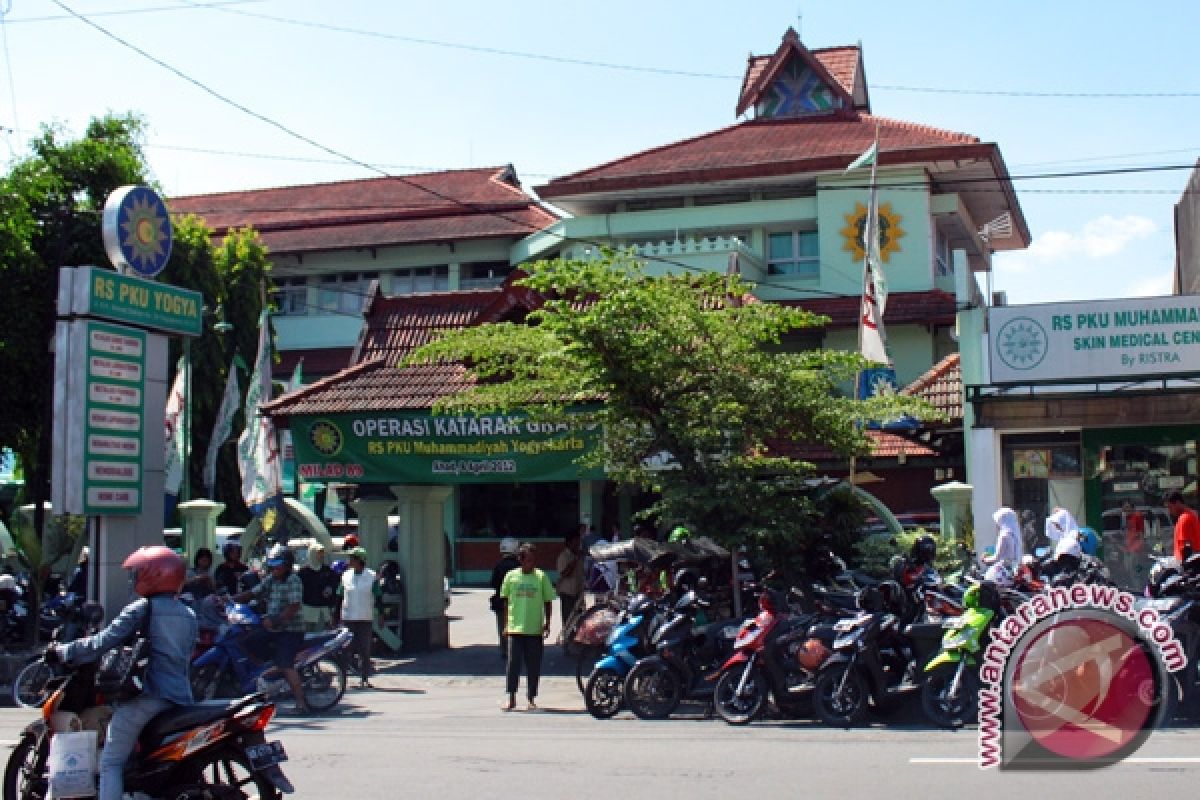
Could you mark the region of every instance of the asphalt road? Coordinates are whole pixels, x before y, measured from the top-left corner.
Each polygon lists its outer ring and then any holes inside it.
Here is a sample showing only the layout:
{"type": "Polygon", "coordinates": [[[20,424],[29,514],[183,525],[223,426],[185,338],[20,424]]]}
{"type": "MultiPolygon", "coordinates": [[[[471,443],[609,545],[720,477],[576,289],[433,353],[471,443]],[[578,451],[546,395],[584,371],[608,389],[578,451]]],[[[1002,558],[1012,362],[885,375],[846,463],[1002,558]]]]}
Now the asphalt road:
{"type": "MultiPolygon", "coordinates": [[[[671,721],[641,722],[625,711],[610,721],[595,720],[584,710],[570,664],[552,652],[537,711],[500,712],[504,684],[485,592],[457,594],[452,606],[451,651],[387,663],[375,690],[351,690],[336,713],[322,718],[277,718],[268,734],[283,741],[291,759],[283,767],[303,798],[506,798],[729,798],[748,793],[793,797],[1003,797],[1020,796],[1081,798],[1191,796],[1200,777],[1200,729],[1174,729],[1155,733],[1132,761],[1102,770],[1059,773],[983,772],[976,766],[977,734],[973,729],[951,732],[928,729],[915,711],[857,731],[833,730],[809,721],[765,720],[740,729],[702,716],[698,707],[671,721]]],[[[16,708],[0,710],[0,741],[10,743],[31,713],[16,708]]]]}

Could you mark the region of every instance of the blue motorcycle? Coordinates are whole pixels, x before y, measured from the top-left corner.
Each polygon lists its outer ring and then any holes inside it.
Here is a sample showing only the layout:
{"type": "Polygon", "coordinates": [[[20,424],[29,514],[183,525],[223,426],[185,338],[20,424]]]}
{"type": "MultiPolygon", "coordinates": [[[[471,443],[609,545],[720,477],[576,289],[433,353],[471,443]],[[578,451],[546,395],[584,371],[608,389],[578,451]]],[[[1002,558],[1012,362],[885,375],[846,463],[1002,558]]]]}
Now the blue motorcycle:
{"type": "MultiPolygon", "coordinates": [[[[262,618],[248,604],[230,604],[226,609],[227,628],[218,636],[211,647],[193,659],[191,669],[191,684],[196,701],[261,693],[271,698],[287,694],[290,688],[271,660],[260,661],[253,658],[246,648],[246,637],[262,628],[262,618]]],[[[353,637],[347,628],[341,627],[335,630],[306,634],[303,648],[296,654],[294,666],[300,677],[306,706],[320,713],[334,707],[344,694],[347,679],[343,651],[349,647],[353,637]]]]}
{"type": "Polygon", "coordinates": [[[584,691],[585,704],[589,712],[598,719],[609,719],[619,711],[623,703],[624,683],[626,677],[640,658],[648,654],[649,633],[655,619],[661,618],[661,614],[653,599],[643,593],[632,598],[628,607],[623,611],[607,638],[605,652],[593,667],[584,691]]]}

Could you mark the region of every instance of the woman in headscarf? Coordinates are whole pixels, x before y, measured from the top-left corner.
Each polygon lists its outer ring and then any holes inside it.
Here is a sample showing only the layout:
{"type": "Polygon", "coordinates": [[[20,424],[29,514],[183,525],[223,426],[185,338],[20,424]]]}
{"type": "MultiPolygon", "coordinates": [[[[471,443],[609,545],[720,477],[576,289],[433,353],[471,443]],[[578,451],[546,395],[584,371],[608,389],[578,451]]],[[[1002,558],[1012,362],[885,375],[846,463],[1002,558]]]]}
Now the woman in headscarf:
{"type": "Polygon", "coordinates": [[[1076,538],[1079,527],[1077,522],[1069,511],[1057,506],[1045,521],[1045,534],[1056,545],[1065,534],[1070,534],[1076,538]]]}
{"type": "Polygon", "coordinates": [[[1008,507],[1001,507],[993,513],[993,518],[996,525],[997,535],[994,551],[991,555],[985,555],[983,559],[985,563],[990,564],[1005,563],[1010,570],[1015,571],[1021,561],[1022,547],[1019,521],[1015,511],[1008,507]]]}

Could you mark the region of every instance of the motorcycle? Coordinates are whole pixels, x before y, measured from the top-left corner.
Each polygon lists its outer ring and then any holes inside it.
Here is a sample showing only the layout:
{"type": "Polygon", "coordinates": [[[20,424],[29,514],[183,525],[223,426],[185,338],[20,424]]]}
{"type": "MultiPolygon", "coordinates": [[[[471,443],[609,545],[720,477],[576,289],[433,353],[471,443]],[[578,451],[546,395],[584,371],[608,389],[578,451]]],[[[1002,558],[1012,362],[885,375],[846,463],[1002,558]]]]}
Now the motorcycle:
{"type": "MultiPolygon", "coordinates": [[[[727,723],[737,725],[747,724],[760,715],[771,697],[781,713],[789,717],[802,716],[807,710],[807,699],[811,692],[816,671],[827,656],[834,632],[823,613],[788,614],[778,597],[767,591],[759,600],[760,614],[742,624],[733,643],[733,653],[720,668],[714,691],[713,702],[716,713],[727,723]]],[[[840,617],[843,612],[830,605],[825,613],[840,617]]]]}
{"type": "MultiPolygon", "coordinates": [[[[64,644],[95,633],[100,629],[103,618],[103,607],[97,604],[86,604],[79,600],[73,599],[61,610],[60,623],[49,638],[52,644],[64,644]]],[[[41,707],[49,693],[48,688],[56,674],[54,669],[44,661],[40,653],[16,674],[12,687],[12,696],[16,706],[30,708],[41,707]]]]}
{"type": "Polygon", "coordinates": [[[945,630],[940,651],[924,668],[926,674],[922,688],[922,706],[926,715],[934,724],[948,728],[957,728],[976,719],[978,713],[979,671],[980,655],[986,647],[990,628],[1001,618],[999,593],[993,584],[984,583],[968,589],[964,597],[963,613],[959,617],[945,619],[942,624],[945,630]]]}
{"type": "MultiPolygon", "coordinates": [[[[192,660],[191,683],[196,700],[238,696],[263,691],[270,697],[281,696],[290,690],[282,676],[272,677],[278,666],[269,660],[259,662],[252,658],[246,647],[246,637],[262,627],[261,617],[250,606],[243,604],[230,604],[225,611],[229,627],[218,636],[212,647],[192,660]]],[[[350,646],[353,636],[347,628],[342,627],[335,630],[305,634],[303,649],[296,655],[294,665],[299,674],[304,693],[304,702],[312,710],[322,712],[334,707],[344,694],[347,680],[344,651],[350,646]]]]}
{"type": "MultiPolygon", "coordinates": [[[[245,800],[251,784],[258,799],[275,800],[295,790],[278,765],[288,759],[280,741],[267,741],[263,734],[275,711],[275,706],[260,696],[249,696],[227,702],[173,708],[153,718],[140,733],[139,745],[125,767],[124,782],[126,791],[175,800],[245,800]]],[[[95,730],[102,739],[111,710],[94,688],[94,665],[65,669],[65,674],[51,679],[51,691],[38,718],[25,727],[9,758],[4,772],[3,800],[43,800],[49,796],[51,781],[49,757],[53,736],[73,730],[95,730]]]]}
{"type": "Polygon", "coordinates": [[[659,610],[654,600],[645,594],[639,594],[632,599],[627,609],[622,612],[606,638],[604,655],[596,662],[587,680],[584,692],[585,704],[589,712],[598,719],[609,719],[622,708],[625,679],[639,659],[647,653],[650,632],[654,629],[659,610]]]}
{"type": "Polygon", "coordinates": [[[881,603],[859,602],[863,612],[855,618],[838,622],[835,626],[838,635],[833,644],[833,653],[820,668],[813,688],[812,699],[816,715],[829,726],[846,727],[861,723],[870,704],[880,713],[890,710],[901,696],[921,688],[924,667],[938,648],[942,633],[941,624],[924,623],[902,624],[906,614],[900,609],[884,610],[881,603]]]}
{"type": "Polygon", "coordinates": [[[688,591],[675,604],[671,617],[654,632],[651,643],[655,653],[639,660],[624,680],[624,702],[640,719],[665,719],[686,699],[707,700],[712,696],[712,679],[729,652],[737,630],[730,621],[713,622],[699,629],[694,628],[697,613],[711,604],[699,599],[694,591],[688,591]]]}

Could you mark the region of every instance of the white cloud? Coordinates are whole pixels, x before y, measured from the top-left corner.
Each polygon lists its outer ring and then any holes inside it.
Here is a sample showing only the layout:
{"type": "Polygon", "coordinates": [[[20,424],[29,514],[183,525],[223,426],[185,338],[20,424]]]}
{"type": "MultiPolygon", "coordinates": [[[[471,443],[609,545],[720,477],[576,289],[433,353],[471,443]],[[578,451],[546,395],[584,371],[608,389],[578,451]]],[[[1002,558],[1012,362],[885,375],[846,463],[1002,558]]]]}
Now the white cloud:
{"type": "Polygon", "coordinates": [[[1035,237],[1032,244],[1027,250],[1012,253],[1002,260],[997,260],[997,267],[1011,273],[1025,273],[1038,266],[1090,259],[1102,259],[1118,254],[1135,241],[1148,238],[1158,232],[1157,226],[1150,218],[1134,215],[1119,217],[1105,215],[1089,221],[1076,231],[1052,230],[1035,237]]]}
{"type": "Polygon", "coordinates": [[[1152,297],[1169,295],[1173,293],[1174,281],[1174,271],[1167,271],[1156,275],[1148,276],[1129,286],[1127,297],[1152,297]]]}

